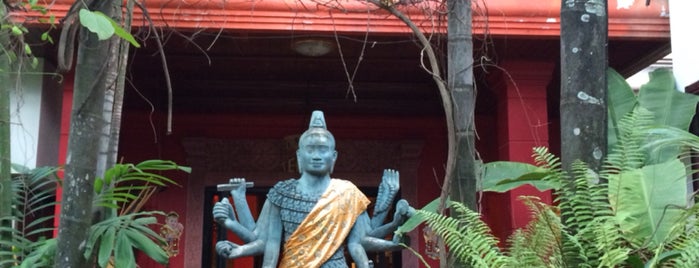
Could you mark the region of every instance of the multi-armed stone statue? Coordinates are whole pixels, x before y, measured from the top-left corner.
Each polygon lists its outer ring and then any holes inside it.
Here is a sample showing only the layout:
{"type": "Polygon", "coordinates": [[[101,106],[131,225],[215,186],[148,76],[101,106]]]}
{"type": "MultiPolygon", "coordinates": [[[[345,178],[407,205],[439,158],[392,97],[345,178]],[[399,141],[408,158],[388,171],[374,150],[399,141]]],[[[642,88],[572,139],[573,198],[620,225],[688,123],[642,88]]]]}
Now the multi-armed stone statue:
{"type": "Polygon", "coordinates": [[[314,110],[308,130],[300,138],[297,153],[298,167],[301,174],[300,178],[281,181],[272,188],[258,218],[256,223],[245,200],[245,179],[237,179],[233,181],[237,186],[231,192],[236,213],[226,198],[215,204],[213,210],[213,218],[240,237],[245,244],[240,245],[227,241],[221,241],[216,244],[216,250],[219,255],[230,259],[263,254],[263,267],[325,267],[348,267],[344,256],[344,247],[346,246],[357,268],[369,268],[368,252],[402,250],[397,237],[390,240],[383,239],[396,230],[414,211],[405,200],[398,201],[392,222],[384,224],[393,200],[399,190],[399,173],[394,170],[385,170],[380,184],[373,217],[369,218],[366,208],[370,202],[358,188],[350,181],[330,178],[337,156],[334,137],[327,129],[323,113],[314,110]]]}

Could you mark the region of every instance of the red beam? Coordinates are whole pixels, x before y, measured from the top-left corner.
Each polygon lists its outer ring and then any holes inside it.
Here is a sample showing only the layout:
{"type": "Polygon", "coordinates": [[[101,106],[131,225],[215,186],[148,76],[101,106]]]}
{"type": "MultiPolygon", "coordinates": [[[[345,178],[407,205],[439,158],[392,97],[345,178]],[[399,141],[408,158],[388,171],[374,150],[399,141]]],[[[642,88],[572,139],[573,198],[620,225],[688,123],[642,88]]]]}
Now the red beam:
{"type": "MultiPolygon", "coordinates": [[[[212,31],[222,29],[256,31],[286,31],[358,33],[409,34],[409,30],[402,22],[379,9],[362,1],[326,1],[339,7],[335,9],[320,5],[319,1],[303,0],[229,1],[220,0],[200,1],[151,0],[144,2],[155,25],[181,29],[211,29],[212,31]]],[[[537,36],[558,37],[560,29],[559,24],[560,0],[548,0],[528,1],[524,5],[519,1],[497,0],[474,1],[474,15],[473,28],[475,34],[488,33],[495,36],[537,36]]],[[[617,9],[615,1],[610,1],[609,16],[609,36],[615,38],[669,39],[669,19],[663,1],[652,1],[650,6],[646,7],[644,1],[637,1],[628,9],[617,9]]],[[[426,31],[445,31],[444,16],[422,12],[441,4],[434,1],[424,1],[412,6],[398,6],[405,13],[426,31]]],[[[48,14],[13,12],[13,19],[17,21],[25,20],[29,23],[38,23],[36,19],[26,20],[27,15],[46,19],[53,14],[58,19],[63,18],[73,0],[56,0],[48,14]]],[[[136,26],[147,25],[140,10],[136,10],[136,26]]]]}

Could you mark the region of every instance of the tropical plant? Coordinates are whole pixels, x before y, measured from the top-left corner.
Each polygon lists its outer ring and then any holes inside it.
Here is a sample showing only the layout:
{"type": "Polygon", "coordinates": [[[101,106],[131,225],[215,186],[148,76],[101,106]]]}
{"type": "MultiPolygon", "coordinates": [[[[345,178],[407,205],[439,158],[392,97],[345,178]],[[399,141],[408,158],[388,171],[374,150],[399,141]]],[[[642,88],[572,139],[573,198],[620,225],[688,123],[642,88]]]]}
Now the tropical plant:
{"type": "MultiPolygon", "coordinates": [[[[9,240],[0,240],[0,244],[4,250],[0,251],[0,255],[8,258],[0,258],[0,267],[5,267],[17,265],[19,261],[23,260],[43,245],[53,234],[53,208],[55,204],[55,197],[56,189],[60,183],[56,175],[57,167],[43,167],[31,169],[14,164],[14,169],[20,173],[12,178],[11,203],[12,213],[10,217],[1,220],[13,223],[11,227],[1,226],[3,232],[8,232],[12,234],[9,240]],[[49,209],[51,213],[44,213],[49,209]]],[[[47,263],[46,260],[36,259],[37,264],[47,263]]]]}
{"type": "MultiPolygon", "coordinates": [[[[423,221],[442,237],[452,253],[477,267],[620,267],[694,267],[699,260],[699,206],[689,202],[692,198],[687,189],[687,177],[695,172],[688,160],[693,150],[699,149],[699,137],[686,131],[697,101],[696,97],[674,91],[671,74],[664,69],[651,74],[651,82],[642,88],[637,98],[629,88],[610,88],[610,96],[624,96],[630,103],[610,112],[610,117],[617,117],[611,122],[610,135],[614,136],[614,148],[605,160],[601,171],[597,174],[582,161],[574,161],[570,172],[563,171],[559,159],[543,147],[534,148],[534,165],[508,162],[485,163],[483,190],[506,191],[524,184],[531,184],[540,189],[553,189],[556,194],[554,205],[546,204],[531,197],[522,197],[532,213],[532,220],[525,228],[518,230],[508,239],[507,250],[499,250],[497,242],[486,228],[471,226],[484,226],[476,213],[450,201],[452,216],[441,215],[431,207],[424,207],[398,231],[409,231],[423,221]],[[628,90],[631,94],[619,93],[618,90],[628,90]],[[675,113],[683,114],[675,118],[675,113]]],[[[612,71],[610,80],[619,81],[612,71]]]]}
{"type": "MultiPolygon", "coordinates": [[[[158,262],[164,264],[168,262],[169,256],[161,247],[165,240],[148,226],[157,223],[156,215],[164,215],[164,212],[154,211],[140,212],[138,208],[131,207],[134,202],[143,203],[152,193],[152,189],[169,185],[177,185],[174,181],[155,172],[171,170],[191,171],[188,167],[180,166],[171,161],[157,160],[148,160],[137,164],[118,164],[108,170],[103,176],[96,179],[94,208],[105,208],[109,211],[102,221],[94,223],[89,230],[89,236],[83,252],[85,258],[95,258],[100,267],[105,267],[110,263],[116,267],[135,267],[134,249],[139,250],[158,262]],[[128,207],[132,208],[119,214],[115,210],[128,207]]],[[[40,168],[14,179],[16,187],[12,189],[15,194],[15,215],[12,220],[17,224],[10,230],[14,233],[12,241],[0,241],[0,244],[12,245],[12,250],[0,254],[12,256],[12,262],[0,263],[0,266],[43,267],[52,266],[57,244],[55,238],[50,238],[54,230],[52,223],[54,216],[52,212],[46,216],[35,218],[30,223],[26,219],[35,215],[42,209],[51,208],[56,204],[53,199],[58,181],[54,174],[57,168],[40,168]],[[50,227],[41,227],[46,222],[51,223],[50,227]]]]}

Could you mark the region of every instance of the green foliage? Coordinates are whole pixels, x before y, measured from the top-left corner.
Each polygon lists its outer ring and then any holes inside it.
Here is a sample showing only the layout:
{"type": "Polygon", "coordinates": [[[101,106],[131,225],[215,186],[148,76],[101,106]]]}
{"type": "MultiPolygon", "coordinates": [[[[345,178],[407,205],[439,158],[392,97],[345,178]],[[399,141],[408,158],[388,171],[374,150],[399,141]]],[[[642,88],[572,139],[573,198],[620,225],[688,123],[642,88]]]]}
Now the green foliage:
{"type": "Polygon", "coordinates": [[[476,267],[509,267],[510,259],[499,251],[497,239],[490,234],[490,230],[485,223],[481,222],[479,214],[470,210],[464,205],[458,202],[448,201],[449,204],[452,209],[453,217],[443,215],[435,212],[424,210],[417,210],[416,217],[422,218],[433,230],[438,235],[443,238],[450,249],[460,259],[476,267]]]}
{"type": "Polygon", "coordinates": [[[562,236],[564,228],[558,215],[559,213],[555,208],[541,202],[535,197],[523,197],[522,199],[525,203],[534,217],[524,229],[517,230],[512,234],[508,240],[509,248],[507,253],[523,267],[563,267],[561,260],[561,251],[563,240],[562,236]]]}
{"type": "MultiPolygon", "coordinates": [[[[50,238],[54,230],[52,223],[54,215],[36,217],[42,209],[53,209],[56,187],[60,181],[55,176],[56,168],[39,168],[31,171],[18,167],[14,169],[24,171],[22,176],[18,176],[13,182],[15,216],[11,219],[16,223],[16,228],[11,229],[14,238],[10,241],[0,240],[0,244],[13,246],[12,252],[0,252],[0,254],[13,256],[12,261],[7,263],[0,263],[0,266],[43,267],[52,267],[56,248],[56,239],[50,238]],[[50,223],[49,227],[43,227],[44,223],[50,223]]],[[[84,253],[86,259],[96,255],[99,267],[105,267],[112,261],[113,267],[135,267],[134,249],[141,251],[159,263],[166,264],[169,260],[169,256],[161,247],[165,240],[147,226],[157,223],[156,215],[165,215],[161,212],[153,212],[134,212],[118,216],[114,214],[91,226],[84,253]]],[[[140,191],[146,190],[148,185],[162,187],[176,183],[170,179],[155,172],[175,170],[190,172],[190,168],[178,165],[171,161],[159,160],[148,160],[137,164],[118,164],[106,171],[104,176],[96,179],[95,188],[96,196],[94,206],[115,209],[137,199],[140,191]]]]}
{"type": "Polygon", "coordinates": [[[118,208],[125,203],[132,202],[138,198],[138,193],[146,189],[151,186],[165,186],[169,184],[177,185],[175,182],[162,175],[157,174],[153,172],[172,170],[180,170],[188,173],[192,171],[189,167],[179,166],[172,161],[158,160],[147,160],[137,164],[117,164],[106,171],[103,177],[96,177],[94,185],[95,196],[94,201],[94,205],[110,208],[118,208]]]}
{"type": "Polygon", "coordinates": [[[140,47],[140,45],[130,33],[125,30],[116,22],[111,18],[107,16],[103,13],[98,11],[92,11],[85,9],[81,9],[79,12],[80,23],[90,31],[98,35],[99,40],[105,40],[110,38],[115,34],[131,43],[135,47],[140,47]]]}
{"type": "Polygon", "coordinates": [[[505,192],[517,187],[527,184],[531,185],[542,191],[552,189],[558,186],[552,185],[550,180],[544,180],[542,179],[550,175],[546,170],[530,164],[524,163],[503,161],[489,162],[484,166],[481,175],[482,180],[481,187],[483,188],[478,190],[488,189],[488,191],[505,192]]]}
{"type": "MultiPolygon", "coordinates": [[[[53,215],[43,216],[48,209],[51,213],[55,204],[55,191],[60,182],[55,174],[58,169],[53,167],[42,167],[31,170],[18,165],[13,165],[14,169],[21,173],[12,178],[12,216],[8,219],[2,219],[13,222],[12,228],[2,226],[3,231],[8,231],[12,233],[12,240],[0,240],[0,245],[9,246],[12,250],[8,251],[0,250],[0,255],[14,257],[9,259],[1,258],[0,266],[4,267],[16,265],[23,260],[29,258],[31,253],[42,247],[53,234],[53,215]]],[[[34,257],[37,263],[47,262],[46,258],[34,257]]],[[[8,247],[0,247],[0,249],[7,249],[8,247]]]]}
{"type": "Polygon", "coordinates": [[[136,267],[135,258],[133,249],[138,249],[156,261],[162,264],[167,264],[169,260],[168,254],[160,247],[165,243],[164,239],[148,227],[148,225],[157,224],[157,219],[153,216],[156,214],[164,215],[164,213],[158,212],[141,212],[110,218],[91,226],[90,233],[84,255],[86,259],[95,254],[94,250],[97,250],[97,259],[100,267],[106,267],[113,256],[113,267],[136,267]]]}
{"type": "MultiPolygon", "coordinates": [[[[485,165],[483,189],[501,192],[529,183],[540,189],[552,189],[556,193],[553,205],[541,203],[535,198],[525,197],[524,201],[530,209],[533,220],[524,228],[516,231],[508,240],[508,251],[474,251],[460,244],[474,243],[483,249],[493,245],[492,237],[486,229],[463,227],[483,224],[476,213],[459,211],[451,216],[432,216],[419,218],[440,235],[453,255],[478,267],[488,267],[492,265],[472,261],[479,258],[507,260],[507,267],[694,267],[699,261],[699,206],[689,202],[686,178],[696,172],[688,160],[692,154],[686,148],[699,149],[699,137],[685,131],[699,98],[675,92],[666,71],[657,71],[652,75],[650,84],[642,88],[638,98],[626,86],[618,85],[620,92],[610,87],[611,98],[624,99],[618,107],[610,108],[610,117],[615,118],[609,130],[615,144],[598,174],[581,161],[574,161],[570,171],[562,171],[559,159],[544,147],[533,148],[534,165],[504,162],[485,165]],[[447,238],[454,232],[462,237],[469,231],[476,236],[470,240],[447,238]],[[510,170],[488,170],[488,168],[510,168],[510,170]],[[470,217],[459,217],[463,213],[470,217]],[[676,113],[683,115],[676,118],[676,113]]],[[[418,225],[411,222],[411,229],[418,225]]]]}
{"type": "MultiPolygon", "coordinates": [[[[26,59],[34,69],[38,64],[38,60],[32,52],[31,46],[24,42],[24,35],[30,32],[21,22],[8,21],[9,16],[4,14],[2,18],[0,18],[0,36],[6,35],[11,38],[3,39],[3,41],[7,40],[7,43],[0,44],[0,56],[5,57],[11,62],[16,63],[19,61],[21,67],[26,59]]],[[[45,15],[49,13],[49,10],[44,6],[40,4],[35,0],[22,0],[15,3],[16,7],[38,12],[45,15]]],[[[54,24],[55,18],[52,14],[47,22],[51,27],[41,35],[41,40],[54,43],[49,34],[49,31],[55,28],[54,24]]],[[[31,21],[31,17],[24,20],[27,21],[31,21]]],[[[8,71],[4,70],[0,69],[0,71],[8,71]]]]}
{"type": "MultiPolygon", "coordinates": [[[[641,87],[636,96],[623,78],[610,68],[608,72],[609,90],[609,130],[608,141],[609,151],[616,147],[616,141],[619,134],[618,130],[624,117],[640,107],[650,112],[652,117],[650,125],[671,127],[686,130],[696,112],[695,107],[699,100],[699,96],[679,92],[675,87],[674,77],[669,69],[658,69],[650,73],[649,82],[641,87]]],[[[652,155],[647,155],[647,161],[659,163],[671,157],[677,153],[677,147],[667,147],[652,155]]]]}

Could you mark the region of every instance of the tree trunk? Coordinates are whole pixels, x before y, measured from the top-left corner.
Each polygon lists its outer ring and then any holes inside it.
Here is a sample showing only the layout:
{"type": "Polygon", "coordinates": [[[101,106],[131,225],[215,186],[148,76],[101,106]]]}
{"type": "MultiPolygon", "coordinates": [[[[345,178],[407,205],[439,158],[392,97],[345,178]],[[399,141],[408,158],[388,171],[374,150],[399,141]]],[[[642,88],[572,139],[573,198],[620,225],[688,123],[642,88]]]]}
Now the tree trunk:
{"type": "Polygon", "coordinates": [[[561,157],[564,169],[569,170],[572,162],[578,159],[588,164],[597,173],[601,168],[603,159],[606,155],[607,143],[607,83],[606,79],[607,59],[607,0],[562,0],[561,11],[561,95],[560,99],[561,127],[561,157]]]}
{"type": "MultiPolygon", "coordinates": [[[[126,69],[130,47],[130,43],[123,39],[120,39],[119,46],[118,69],[112,118],[110,137],[110,143],[107,162],[112,166],[117,163],[119,140],[122,112],[125,83],[126,69]]],[[[126,9],[123,20],[124,22],[124,30],[127,32],[131,32],[132,18],[134,3],[135,0],[127,0],[126,9]]]]}
{"type": "MultiPolygon", "coordinates": [[[[454,124],[456,133],[454,170],[451,185],[451,199],[463,203],[473,210],[477,212],[476,185],[476,174],[474,130],[474,119],[475,97],[473,82],[473,52],[471,10],[471,0],[447,0],[448,13],[447,46],[447,82],[453,102],[454,124]]],[[[448,267],[464,266],[466,264],[455,264],[448,267]]]]}
{"type": "MultiPolygon", "coordinates": [[[[84,246],[92,220],[92,211],[93,187],[103,127],[105,123],[103,115],[105,96],[109,86],[108,82],[109,70],[114,68],[114,62],[110,62],[110,48],[119,41],[117,36],[103,41],[98,40],[97,35],[81,27],[80,32],[75,78],[74,91],[67,159],[58,236],[58,247],[55,262],[55,267],[90,267],[83,255],[84,246]]],[[[111,17],[114,12],[122,12],[113,8],[120,5],[112,1],[94,1],[88,9],[97,10],[111,17]]],[[[65,42],[70,40],[59,40],[65,42]]]]}
{"type": "MultiPolygon", "coordinates": [[[[0,33],[0,240],[7,241],[12,239],[11,233],[6,231],[1,231],[5,228],[11,228],[11,222],[7,219],[11,214],[11,207],[12,193],[11,182],[10,131],[10,74],[11,64],[9,56],[7,52],[11,51],[8,33],[0,33]]],[[[4,4],[0,4],[0,26],[8,22],[5,20],[7,11],[4,4]]],[[[9,245],[2,244],[0,250],[0,252],[10,252],[9,245]]],[[[0,262],[13,257],[11,256],[0,255],[0,262]]]]}
{"type": "MultiPolygon", "coordinates": [[[[104,71],[106,72],[106,78],[104,82],[106,86],[105,98],[103,102],[103,119],[105,123],[102,131],[97,164],[96,175],[101,176],[116,163],[116,158],[122,105],[123,101],[123,93],[126,59],[128,56],[128,42],[121,38],[117,38],[110,43],[108,64],[104,71]],[[126,47],[126,51],[122,53],[124,45],[126,47]]],[[[93,223],[101,221],[108,218],[117,216],[117,210],[113,208],[93,207],[94,216],[93,223]]],[[[112,19],[117,22],[121,22],[122,16],[120,2],[113,2],[115,11],[112,15],[112,19]]]]}

